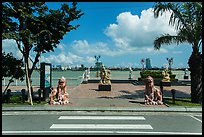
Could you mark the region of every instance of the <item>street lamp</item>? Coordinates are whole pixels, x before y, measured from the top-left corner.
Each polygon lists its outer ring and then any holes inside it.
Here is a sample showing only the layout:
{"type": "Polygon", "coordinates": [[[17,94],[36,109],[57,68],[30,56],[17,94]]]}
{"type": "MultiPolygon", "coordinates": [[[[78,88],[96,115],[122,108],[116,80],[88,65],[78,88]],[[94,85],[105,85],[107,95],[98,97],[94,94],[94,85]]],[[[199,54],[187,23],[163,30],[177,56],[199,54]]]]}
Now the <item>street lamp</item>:
{"type": "Polygon", "coordinates": [[[99,73],[98,75],[99,71],[98,73],[99,69],[99,66],[100,68],[98,61],[101,56],[100,55],[96,56],[97,55],[94,56],[96,60],[96,66],[97,72],[96,73],[96,77],[98,77],[99,73]]]}
{"type": "Polygon", "coordinates": [[[94,56],[97,62],[98,62],[98,61],[100,57],[100,55],[96,56],[97,55],[94,56]]]}
{"type": "Polygon", "coordinates": [[[144,69],[145,59],[141,59],[142,69],[143,71],[144,69]]]}

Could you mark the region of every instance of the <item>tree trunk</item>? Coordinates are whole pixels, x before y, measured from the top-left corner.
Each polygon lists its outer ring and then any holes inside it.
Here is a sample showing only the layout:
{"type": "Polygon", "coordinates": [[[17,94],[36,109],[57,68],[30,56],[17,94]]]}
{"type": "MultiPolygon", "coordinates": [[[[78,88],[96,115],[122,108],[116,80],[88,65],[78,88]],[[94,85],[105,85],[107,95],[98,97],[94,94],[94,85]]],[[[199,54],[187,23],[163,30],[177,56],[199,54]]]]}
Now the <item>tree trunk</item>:
{"type": "Polygon", "coordinates": [[[194,50],[191,55],[189,59],[189,62],[188,62],[190,69],[191,75],[190,73],[191,79],[191,102],[194,103],[202,103],[202,55],[201,53],[194,50]]]}
{"type": "Polygon", "coordinates": [[[26,82],[29,95],[28,96],[28,101],[29,101],[31,105],[33,105],[32,98],[31,90],[32,92],[31,87],[31,83],[29,75],[29,69],[28,58],[25,57],[25,64],[26,78],[26,82]]]}

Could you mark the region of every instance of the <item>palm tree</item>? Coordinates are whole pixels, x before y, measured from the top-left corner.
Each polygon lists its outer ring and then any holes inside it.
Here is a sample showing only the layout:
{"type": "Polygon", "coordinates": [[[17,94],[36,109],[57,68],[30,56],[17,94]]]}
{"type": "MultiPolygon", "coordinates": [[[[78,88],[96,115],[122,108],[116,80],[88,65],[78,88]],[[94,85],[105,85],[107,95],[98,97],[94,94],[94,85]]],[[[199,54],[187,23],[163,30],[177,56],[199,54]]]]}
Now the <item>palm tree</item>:
{"type": "Polygon", "coordinates": [[[168,34],[164,34],[159,37],[156,38],[154,42],[154,49],[159,50],[162,44],[166,44],[169,45],[173,43],[179,44],[184,43],[188,43],[192,45],[192,53],[188,61],[189,69],[191,73],[191,102],[196,103],[202,103],[202,54],[199,50],[200,46],[202,46],[202,2],[190,2],[174,3],[168,2],[170,3],[163,3],[159,2],[155,4],[154,9],[154,14],[155,18],[157,18],[161,15],[167,11],[171,11],[171,15],[169,21],[169,25],[170,25],[174,26],[177,32],[178,33],[174,36],[168,34]]]}

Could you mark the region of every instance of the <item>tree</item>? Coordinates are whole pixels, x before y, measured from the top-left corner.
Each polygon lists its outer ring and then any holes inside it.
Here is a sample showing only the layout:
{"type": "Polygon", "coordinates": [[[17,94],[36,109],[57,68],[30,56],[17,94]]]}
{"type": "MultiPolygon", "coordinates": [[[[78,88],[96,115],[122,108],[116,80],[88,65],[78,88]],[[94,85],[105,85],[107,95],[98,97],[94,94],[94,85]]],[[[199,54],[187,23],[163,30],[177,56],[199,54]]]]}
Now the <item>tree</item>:
{"type": "Polygon", "coordinates": [[[202,46],[202,2],[192,2],[174,3],[168,2],[170,3],[163,3],[159,2],[155,4],[154,11],[155,18],[159,17],[161,15],[167,11],[171,11],[171,14],[169,22],[170,25],[174,26],[177,31],[177,35],[173,36],[168,34],[164,34],[161,36],[156,38],[154,42],[154,48],[158,50],[159,50],[162,44],[166,44],[170,45],[170,44],[174,43],[178,44],[186,42],[192,45],[192,53],[188,61],[191,78],[191,102],[196,103],[202,103],[202,54],[199,50],[200,46],[202,46]]]}
{"type": "Polygon", "coordinates": [[[25,72],[22,68],[23,67],[23,63],[22,60],[16,59],[13,55],[12,53],[5,54],[7,53],[3,52],[2,55],[2,77],[10,77],[9,83],[8,84],[3,93],[4,95],[10,85],[13,81],[14,77],[16,79],[20,79],[22,81],[24,80],[25,72]]]}
{"type": "Polygon", "coordinates": [[[3,2],[2,5],[3,9],[2,10],[2,39],[14,39],[20,51],[23,55],[25,67],[26,77],[26,82],[29,94],[29,101],[32,103],[31,88],[32,90],[31,79],[31,75],[35,67],[39,60],[41,54],[52,51],[56,48],[63,36],[72,30],[77,29],[80,25],[70,25],[71,22],[80,18],[84,13],[81,12],[81,10],[77,10],[77,3],[73,2],[71,7],[67,4],[62,4],[60,9],[55,10],[49,9],[45,4],[45,2],[3,2]],[[30,52],[33,50],[36,54],[31,69],[29,69],[29,64],[30,52]]]}

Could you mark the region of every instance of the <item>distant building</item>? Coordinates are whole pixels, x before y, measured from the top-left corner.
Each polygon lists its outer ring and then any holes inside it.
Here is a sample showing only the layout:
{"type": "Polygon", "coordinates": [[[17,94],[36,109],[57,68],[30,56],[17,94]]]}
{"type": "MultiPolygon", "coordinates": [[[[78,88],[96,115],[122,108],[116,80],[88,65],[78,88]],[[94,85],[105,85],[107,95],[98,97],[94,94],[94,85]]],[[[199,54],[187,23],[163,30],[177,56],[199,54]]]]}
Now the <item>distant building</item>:
{"type": "Polygon", "coordinates": [[[152,69],[151,62],[150,63],[150,58],[146,58],[146,69],[152,69]]]}

